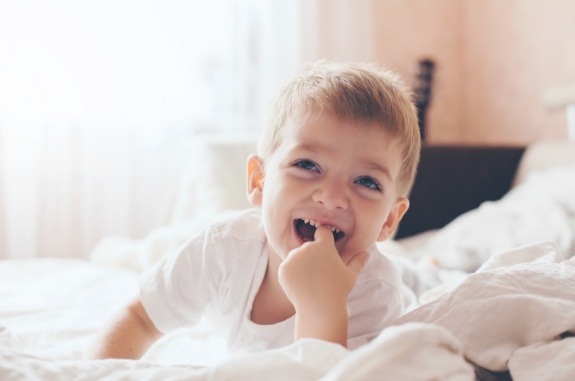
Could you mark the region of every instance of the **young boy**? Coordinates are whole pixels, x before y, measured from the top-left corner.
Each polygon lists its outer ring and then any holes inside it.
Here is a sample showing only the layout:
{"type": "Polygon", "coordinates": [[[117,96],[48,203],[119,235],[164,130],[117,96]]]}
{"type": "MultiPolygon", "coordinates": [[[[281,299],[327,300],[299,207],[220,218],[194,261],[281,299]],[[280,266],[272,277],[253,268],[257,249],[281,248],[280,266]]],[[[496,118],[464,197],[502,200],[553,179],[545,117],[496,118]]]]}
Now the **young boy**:
{"type": "Polygon", "coordinates": [[[247,193],[250,202],[257,207],[209,227],[143,277],[139,298],[124,310],[96,342],[91,355],[95,357],[139,358],[156,339],[179,327],[194,325],[204,315],[226,339],[231,352],[260,350],[287,345],[301,338],[315,338],[330,341],[354,349],[375,337],[387,325],[401,314],[404,307],[400,276],[391,261],[377,251],[374,243],[389,238],[409,206],[406,196],[413,181],[419,157],[420,139],[415,108],[406,89],[396,75],[365,64],[339,64],[320,61],[285,86],[276,97],[271,114],[258,146],[258,155],[249,156],[247,163],[247,193]]]}

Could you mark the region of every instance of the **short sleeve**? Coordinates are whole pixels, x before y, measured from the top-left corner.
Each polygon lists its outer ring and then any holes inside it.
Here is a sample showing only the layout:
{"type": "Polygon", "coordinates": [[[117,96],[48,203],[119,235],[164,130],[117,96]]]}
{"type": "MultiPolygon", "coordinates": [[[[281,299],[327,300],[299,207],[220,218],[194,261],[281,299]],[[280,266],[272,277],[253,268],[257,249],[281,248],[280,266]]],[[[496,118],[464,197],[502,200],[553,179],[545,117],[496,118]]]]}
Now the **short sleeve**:
{"type": "Polygon", "coordinates": [[[349,328],[348,335],[348,347],[351,351],[365,344],[377,336],[384,328],[388,326],[404,312],[404,304],[401,279],[398,271],[390,260],[377,251],[373,251],[371,259],[366,266],[365,273],[362,273],[348,299],[349,328]]]}
{"type": "Polygon", "coordinates": [[[143,275],[140,282],[140,298],[145,309],[153,323],[161,332],[166,333],[178,328],[195,325],[200,319],[209,305],[210,300],[214,299],[220,273],[218,263],[210,251],[213,241],[211,231],[207,229],[143,275]]]}

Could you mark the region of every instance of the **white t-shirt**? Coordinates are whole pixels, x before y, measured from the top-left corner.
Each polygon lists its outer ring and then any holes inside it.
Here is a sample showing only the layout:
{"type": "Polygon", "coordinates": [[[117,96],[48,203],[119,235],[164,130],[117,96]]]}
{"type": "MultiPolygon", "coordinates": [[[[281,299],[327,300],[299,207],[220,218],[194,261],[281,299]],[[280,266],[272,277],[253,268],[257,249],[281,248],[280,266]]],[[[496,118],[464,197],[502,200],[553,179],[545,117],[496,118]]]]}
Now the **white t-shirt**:
{"type": "MultiPolygon", "coordinates": [[[[165,334],[175,329],[194,325],[204,316],[226,339],[231,352],[255,351],[280,347],[294,342],[295,317],[270,325],[259,325],[250,320],[252,305],[263,279],[268,264],[268,253],[260,209],[250,209],[208,227],[174,254],[168,257],[144,275],[141,280],[140,295],[143,306],[156,327],[165,334]]],[[[371,250],[371,255],[348,298],[348,347],[353,350],[373,338],[403,312],[404,305],[400,275],[390,260],[378,252],[374,244],[371,250]]]]}

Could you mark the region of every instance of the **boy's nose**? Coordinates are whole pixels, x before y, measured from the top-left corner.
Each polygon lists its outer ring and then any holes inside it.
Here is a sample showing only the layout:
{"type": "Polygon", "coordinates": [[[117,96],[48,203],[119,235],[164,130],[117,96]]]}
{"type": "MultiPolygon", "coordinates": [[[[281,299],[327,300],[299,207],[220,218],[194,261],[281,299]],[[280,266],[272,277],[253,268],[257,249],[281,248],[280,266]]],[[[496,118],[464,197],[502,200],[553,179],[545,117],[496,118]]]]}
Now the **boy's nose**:
{"type": "Polygon", "coordinates": [[[317,189],[315,191],[312,196],[313,200],[319,203],[328,209],[347,209],[349,205],[349,200],[347,196],[345,187],[342,185],[334,182],[324,184],[317,189]]]}

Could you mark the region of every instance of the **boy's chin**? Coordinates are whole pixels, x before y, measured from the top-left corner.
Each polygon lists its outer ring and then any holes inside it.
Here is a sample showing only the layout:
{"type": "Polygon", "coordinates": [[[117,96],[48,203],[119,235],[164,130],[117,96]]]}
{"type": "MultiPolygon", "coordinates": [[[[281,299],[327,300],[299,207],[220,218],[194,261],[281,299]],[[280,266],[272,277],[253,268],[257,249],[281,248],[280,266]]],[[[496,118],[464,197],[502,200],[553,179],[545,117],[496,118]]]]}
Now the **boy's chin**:
{"type": "Polygon", "coordinates": [[[280,261],[284,261],[289,255],[292,249],[281,248],[277,248],[277,249],[271,246],[268,241],[267,246],[268,256],[274,256],[280,259],[280,261]]]}

